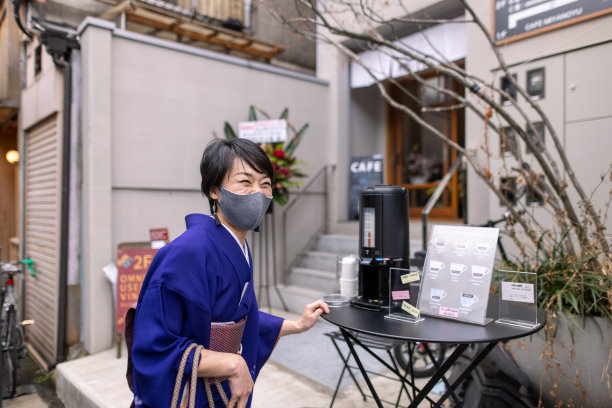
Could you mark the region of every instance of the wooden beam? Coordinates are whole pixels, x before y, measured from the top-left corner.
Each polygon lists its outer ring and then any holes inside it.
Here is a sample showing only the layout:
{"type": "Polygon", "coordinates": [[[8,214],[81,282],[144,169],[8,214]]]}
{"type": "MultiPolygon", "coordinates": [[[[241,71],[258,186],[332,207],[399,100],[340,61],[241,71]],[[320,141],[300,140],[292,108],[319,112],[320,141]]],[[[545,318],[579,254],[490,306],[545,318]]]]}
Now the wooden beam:
{"type": "Polygon", "coordinates": [[[125,0],[116,6],[108,10],[98,17],[107,20],[113,20],[120,14],[129,10],[134,10],[135,6],[132,4],[132,0],[125,0]]]}
{"type": "MultiPolygon", "coordinates": [[[[281,47],[271,44],[264,43],[260,44],[250,39],[244,44],[239,44],[227,39],[218,38],[216,34],[220,33],[212,28],[212,34],[207,35],[188,29],[183,28],[177,19],[171,24],[164,22],[152,17],[151,14],[145,15],[138,13],[128,12],[125,17],[130,21],[149,26],[153,28],[172,32],[196,40],[222,46],[227,49],[241,51],[251,55],[267,59],[271,58],[281,51],[281,47]],[[267,48],[271,48],[270,52],[256,48],[258,45],[267,48]]],[[[167,16],[160,16],[167,20],[167,16]]],[[[228,35],[224,30],[223,34],[228,35]]],[[[244,38],[237,35],[237,38],[244,38]]]]}

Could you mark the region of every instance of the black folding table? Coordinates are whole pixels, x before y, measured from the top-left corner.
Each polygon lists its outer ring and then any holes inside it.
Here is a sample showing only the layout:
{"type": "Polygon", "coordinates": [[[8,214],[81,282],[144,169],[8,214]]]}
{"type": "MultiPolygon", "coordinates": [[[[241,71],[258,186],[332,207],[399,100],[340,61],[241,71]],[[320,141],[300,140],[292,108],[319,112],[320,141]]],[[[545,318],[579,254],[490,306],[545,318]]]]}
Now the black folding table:
{"type": "MultiPolygon", "coordinates": [[[[409,385],[413,391],[413,397],[409,408],[417,407],[425,398],[437,406],[441,405],[446,399],[454,395],[454,391],[459,385],[499,342],[527,336],[537,332],[545,326],[545,313],[538,311],[538,325],[532,328],[505,325],[493,321],[483,326],[429,316],[424,316],[423,322],[411,323],[385,318],[386,311],[369,310],[347,305],[347,306],[329,308],[331,313],[321,316],[327,321],[339,327],[353,357],[367,384],[378,407],[384,407],[354,347],[358,345],[374,357],[395,374],[404,386],[409,385]],[[415,386],[413,377],[409,380],[406,373],[403,374],[380,358],[364,344],[351,331],[391,339],[407,341],[409,346],[414,342],[419,342],[425,345],[429,358],[436,361],[427,347],[426,343],[446,343],[457,345],[450,356],[440,363],[436,363],[436,371],[421,390],[415,386]],[[477,343],[487,344],[473,357],[471,362],[461,374],[450,384],[444,376],[460,356],[467,350],[468,346],[477,343]],[[446,383],[447,391],[435,402],[428,397],[430,391],[441,379],[446,383]]],[[[488,316],[497,317],[497,297],[492,297],[488,309],[488,316]]]]}

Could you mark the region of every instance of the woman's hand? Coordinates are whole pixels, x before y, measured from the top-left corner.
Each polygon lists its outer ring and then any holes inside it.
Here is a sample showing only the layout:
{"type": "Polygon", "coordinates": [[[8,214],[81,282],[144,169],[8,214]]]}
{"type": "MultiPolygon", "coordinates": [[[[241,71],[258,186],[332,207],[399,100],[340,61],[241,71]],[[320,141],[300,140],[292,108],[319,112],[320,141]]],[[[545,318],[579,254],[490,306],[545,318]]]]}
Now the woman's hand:
{"type": "Polygon", "coordinates": [[[305,306],[304,310],[300,318],[296,321],[291,321],[285,320],[281,328],[280,336],[291,334],[295,334],[303,332],[309,329],[313,326],[320,315],[324,313],[329,313],[329,307],[323,300],[318,300],[305,306]]]}
{"type": "Polygon", "coordinates": [[[237,354],[217,352],[208,350],[202,350],[200,364],[198,370],[198,377],[228,377],[231,394],[231,398],[229,402],[229,408],[244,408],[247,403],[254,386],[252,377],[247,365],[243,357],[237,354]]]}
{"type": "Polygon", "coordinates": [[[254,386],[252,378],[245,360],[239,355],[235,355],[238,361],[236,362],[235,373],[230,375],[228,379],[231,392],[231,398],[229,402],[228,408],[245,408],[254,386]]]}

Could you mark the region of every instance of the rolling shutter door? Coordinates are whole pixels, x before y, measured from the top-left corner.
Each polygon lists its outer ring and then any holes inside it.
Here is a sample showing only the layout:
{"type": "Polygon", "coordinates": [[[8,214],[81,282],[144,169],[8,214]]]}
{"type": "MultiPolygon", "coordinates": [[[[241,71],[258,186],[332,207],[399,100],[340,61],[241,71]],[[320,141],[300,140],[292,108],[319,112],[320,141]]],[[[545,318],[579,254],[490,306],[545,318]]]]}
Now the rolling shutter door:
{"type": "Polygon", "coordinates": [[[25,318],[34,320],[35,324],[27,328],[27,339],[30,344],[47,363],[55,362],[57,349],[59,258],[61,192],[61,142],[58,120],[59,116],[56,114],[32,127],[25,135],[26,164],[25,175],[25,255],[34,261],[36,277],[27,275],[25,289],[25,318]]]}

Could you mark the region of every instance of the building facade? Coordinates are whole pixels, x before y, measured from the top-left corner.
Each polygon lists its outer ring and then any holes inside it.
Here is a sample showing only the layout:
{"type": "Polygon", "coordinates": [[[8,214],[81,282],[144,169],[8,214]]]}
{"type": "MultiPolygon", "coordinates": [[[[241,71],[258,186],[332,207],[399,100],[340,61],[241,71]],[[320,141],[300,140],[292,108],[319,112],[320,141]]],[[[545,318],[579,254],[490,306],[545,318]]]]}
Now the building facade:
{"type": "MultiPolygon", "coordinates": [[[[209,211],[199,191],[198,164],[205,144],[221,133],[224,121],[235,124],[246,119],[249,105],[257,105],[274,115],[289,107],[292,120],[311,125],[296,153],[316,190],[327,191],[326,200],[315,194],[302,195],[296,205],[275,209],[277,241],[275,251],[281,282],[285,268],[322,227],[329,232],[357,234],[357,222],[351,218],[350,165],[352,159],[378,155],[383,159],[383,182],[405,186],[411,191],[411,215],[418,218],[428,195],[456,159],[456,154],[387,104],[374,83],[365,79],[359,67],[334,46],[297,41],[260,6],[257,14],[242,13],[242,23],[253,30],[235,31],[207,20],[196,26],[184,21],[195,2],[125,1],[114,6],[91,0],[77,10],[67,2],[48,2],[47,17],[58,29],[63,15],[74,28],[65,28],[79,43],[70,53],[70,90],[67,94],[65,68],[55,62],[38,35],[17,45],[24,50],[19,60],[24,67],[18,109],[20,141],[22,182],[16,206],[23,214],[20,228],[21,256],[34,259],[38,275],[26,277],[25,315],[38,323],[28,330],[28,340],[44,362],[50,366],[65,358],[68,346],[81,342],[90,354],[113,346],[113,293],[101,269],[115,260],[118,244],[147,241],[149,228],[168,227],[172,239],[184,231],[183,216],[188,213],[209,211]],[[248,23],[245,15],[260,22],[261,37],[256,23],[248,23]],[[281,59],[283,46],[292,58],[281,59]]],[[[612,69],[612,15],[605,8],[585,18],[577,18],[536,33],[522,33],[500,49],[521,84],[535,73],[544,73],[544,89],[539,101],[561,133],[563,142],[576,173],[589,191],[595,188],[609,167],[612,90],[606,74],[612,69]]],[[[466,14],[457,1],[423,1],[407,11],[447,22],[429,26],[427,33],[439,43],[448,44],[445,57],[486,80],[499,81],[498,66],[482,36],[469,24],[457,24],[466,14]]],[[[491,160],[493,173],[507,161],[496,139],[489,142],[490,157],[484,153],[482,122],[463,109],[445,110],[449,102],[419,91],[419,83],[400,72],[386,83],[390,91],[399,84],[430,100],[431,110],[420,117],[464,147],[479,161],[491,160]]],[[[464,180],[455,175],[431,217],[437,222],[468,222],[475,225],[498,216],[504,209],[482,181],[468,170],[464,180]]],[[[472,2],[492,32],[495,2],[472,2]]],[[[421,79],[465,93],[456,83],[423,69],[421,79]]],[[[398,28],[404,41],[419,46],[419,28],[409,24],[398,28]]],[[[599,188],[593,198],[606,212],[610,188],[599,188]]],[[[392,3],[381,12],[402,18],[407,9],[392,3]]],[[[379,53],[354,49],[366,60],[381,62],[379,53]]],[[[529,208],[545,222],[547,216],[536,205],[529,208]]],[[[419,228],[413,228],[413,239],[420,239],[419,228]]]]}

